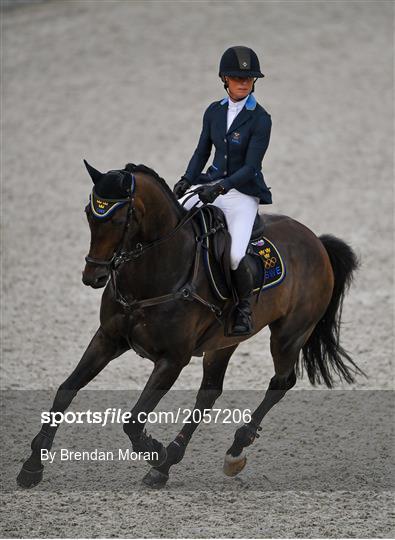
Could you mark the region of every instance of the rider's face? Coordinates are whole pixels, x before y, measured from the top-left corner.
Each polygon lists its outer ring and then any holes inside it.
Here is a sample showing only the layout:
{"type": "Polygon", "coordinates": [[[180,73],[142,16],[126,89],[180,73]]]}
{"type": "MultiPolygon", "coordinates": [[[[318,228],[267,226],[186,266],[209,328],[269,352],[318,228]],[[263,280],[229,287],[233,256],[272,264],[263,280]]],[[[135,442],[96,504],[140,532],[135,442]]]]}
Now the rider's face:
{"type": "Polygon", "coordinates": [[[228,91],[230,96],[232,100],[237,101],[245,98],[252,90],[254,82],[254,77],[234,77],[226,76],[225,79],[228,85],[228,91]]]}

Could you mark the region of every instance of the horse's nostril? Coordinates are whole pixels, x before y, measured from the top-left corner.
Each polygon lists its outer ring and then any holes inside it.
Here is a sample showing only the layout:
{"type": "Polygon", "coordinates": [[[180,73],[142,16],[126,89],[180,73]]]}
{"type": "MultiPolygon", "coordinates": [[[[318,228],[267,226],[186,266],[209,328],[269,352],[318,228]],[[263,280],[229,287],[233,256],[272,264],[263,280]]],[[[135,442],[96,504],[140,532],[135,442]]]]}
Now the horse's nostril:
{"type": "Polygon", "coordinates": [[[98,285],[102,285],[106,283],[108,278],[108,275],[106,274],[104,275],[98,276],[95,280],[95,284],[98,285]]]}

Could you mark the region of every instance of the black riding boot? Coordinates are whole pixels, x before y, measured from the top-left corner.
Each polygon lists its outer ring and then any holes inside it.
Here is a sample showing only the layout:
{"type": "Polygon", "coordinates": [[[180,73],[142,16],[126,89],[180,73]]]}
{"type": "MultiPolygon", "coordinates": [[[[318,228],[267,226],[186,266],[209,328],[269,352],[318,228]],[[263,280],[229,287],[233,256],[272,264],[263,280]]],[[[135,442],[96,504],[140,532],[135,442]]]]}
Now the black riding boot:
{"type": "Polygon", "coordinates": [[[239,301],[235,309],[233,323],[232,327],[230,329],[229,334],[234,336],[239,335],[249,335],[252,331],[252,325],[251,310],[249,298],[253,293],[253,275],[246,256],[240,261],[238,268],[232,271],[232,277],[239,301]]]}

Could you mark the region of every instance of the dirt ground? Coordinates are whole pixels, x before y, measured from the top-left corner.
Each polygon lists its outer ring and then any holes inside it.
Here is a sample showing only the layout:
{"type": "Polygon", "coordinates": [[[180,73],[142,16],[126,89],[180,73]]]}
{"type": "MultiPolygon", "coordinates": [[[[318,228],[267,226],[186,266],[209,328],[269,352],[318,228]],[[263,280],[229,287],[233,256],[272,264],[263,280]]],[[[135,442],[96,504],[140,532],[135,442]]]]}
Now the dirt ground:
{"type": "MultiPolygon", "coordinates": [[[[2,9],[2,219],[3,285],[2,322],[3,501],[2,537],[392,537],[393,484],[391,476],[393,400],[393,3],[385,1],[258,2],[52,0],[10,8],[7,1],[2,9]],[[21,491],[14,480],[39,425],[39,412],[49,406],[56,388],[74,368],[97,326],[101,293],[82,286],[81,273],[90,238],[83,211],[91,186],[82,157],[104,172],[131,162],[149,164],[172,185],[183,173],[198,139],[204,107],[225,94],[217,75],[219,57],[229,45],[246,44],[257,50],[266,77],[256,85],[256,98],[273,116],[272,138],[264,163],[265,179],[272,188],[274,203],[269,211],[289,214],[319,234],[333,233],[351,244],[363,263],[344,305],[343,344],[367,375],[348,388],[340,384],[334,392],[313,390],[304,378],[288,398],[270,413],[261,437],[250,451],[248,466],[237,479],[226,479],[221,472],[222,457],[233,436],[234,427],[216,432],[211,425],[198,431],[189,451],[163,492],[150,492],[139,484],[148,467],[143,464],[76,467],[48,466],[42,484],[33,491],[21,491]]],[[[225,402],[234,407],[257,400],[273,373],[267,329],[237,349],[225,380],[225,402]]],[[[104,390],[109,391],[111,407],[133,398],[149,377],[151,363],[130,352],[114,362],[91,384],[84,403],[101,408],[104,390]]],[[[193,358],[174,387],[188,393],[190,407],[201,378],[201,358],[193,358]]],[[[68,443],[77,449],[92,443],[88,433],[74,430],[70,438],[60,431],[55,446],[68,443]]],[[[169,425],[159,430],[164,440],[171,440],[177,429],[169,425]]],[[[127,444],[119,426],[112,437],[113,444],[127,444]]]]}

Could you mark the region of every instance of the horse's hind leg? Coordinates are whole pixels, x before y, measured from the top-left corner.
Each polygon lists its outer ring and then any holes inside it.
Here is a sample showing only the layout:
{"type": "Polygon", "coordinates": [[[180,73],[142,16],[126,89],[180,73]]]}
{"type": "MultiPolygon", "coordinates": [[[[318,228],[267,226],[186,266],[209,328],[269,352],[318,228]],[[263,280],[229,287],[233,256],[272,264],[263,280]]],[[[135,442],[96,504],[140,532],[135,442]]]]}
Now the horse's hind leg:
{"type": "Polygon", "coordinates": [[[286,331],[293,325],[290,324],[271,327],[271,349],[275,370],[275,374],[272,378],[263,400],[252,414],[250,422],[241,427],[236,431],[234,441],[232,445],[228,450],[225,456],[224,467],[224,473],[229,476],[236,476],[245,466],[246,462],[245,447],[250,446],[259,435],[257,432],[261,430],[260,424],[265,416],[275,404],[279,402],[290,389],[295,385],[296,381],[295,366],[298,360],[300,351],[306,341],[311,333],[312,328],[302,333],[293,331],[291,334],[286,331]]]}
{"type": "MultiPolygon", "coordinates": [[[[63,413],[71,403],[77,392],[92,380],[107,365],[109,361],[118,356],[127,349],[121,347],[116,342],[111,340],[106,336],[101,328],[99,328],[89,345],[77,366],[71,374],[61,385],[56,394],[50,413],[63,413]]],[[[58,425],[51,420],[43,425],[41,429],[31,442],[32,455],[25,462],[17,478],[17,482],[21,487],[28,488],[33,487],[41,481],[44,468],[41,461],[41,451],[51,449],[58,425]]]]}
{"type": "Polygon", "coordinates": [[[203,376],[200,388],[197,395],[194,410],[199,410],[200,414],[196,415],[192,414],[191,423],[186,423],[173,441],[167,446],[167,458],[165,463],[158,467],[152,468],[142,480],[148,486],[157,488],[165,485],[169,477],[169,470],[171,466],[180,462],[184,455],[188,444],[203,417],[203,411],[211,408],[222,392],[224,376],[231,356],[237,347],[237,345],[224,349],[205,353],[203,363],[203,376]]]}

